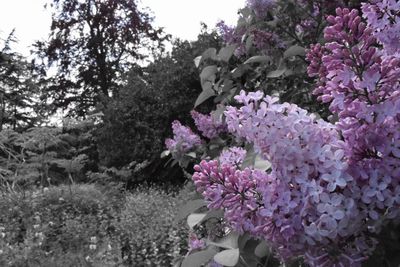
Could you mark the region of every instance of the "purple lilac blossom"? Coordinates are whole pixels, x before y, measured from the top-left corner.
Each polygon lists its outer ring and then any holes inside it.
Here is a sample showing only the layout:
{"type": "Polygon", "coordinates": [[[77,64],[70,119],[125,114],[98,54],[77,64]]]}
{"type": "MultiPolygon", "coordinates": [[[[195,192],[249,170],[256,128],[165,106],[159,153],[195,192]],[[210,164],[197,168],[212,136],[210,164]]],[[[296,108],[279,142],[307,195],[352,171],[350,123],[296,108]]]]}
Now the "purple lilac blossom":
{"type": "Polygon", "coordinates": [[[395,0],[389,0],[379,1],[373,0],[362,4],[363,17],[367,20],[367,25],[375,30],[373,34],[377,39],[383,46],[385,52],[389,55],[398,54],[396,55],[400,56],[400,2],[395,0]]]}
{"type": "Polygon", "coordinates": [[[268,10],[272,8],[276,3],[276,0],[247,0],[247,6],[248,6],[255,12],[256,16],[260,18],[265,17],[266,14],[268,10]]]}
{"type": "Polygon", "coordinates": [[[329,42],[323,46],[317,44],[311,48],[307,57],[311,63],[308,69],[309,76],[319,77],[318,86],[314,92],[323,102],[330,103],[330,110],[339,115],[339,120],[336,124],[344,139],[344,149],[349,167],[349,172],[357,183],[353,190],[355,194],[359,194],[359,205],[363,214],[370,220],[374,221],[378,229],[383,222],[383,216],[390,219],[399,216],[399,204],[397,195],[400,179],[400,59],[394,52],[391,46],[382,42],[377,34],[392,26],[389,18],[385,19],[385,15],[378,15],[380,8],[384,7],[388,10],[399,3],[389,1],[373,1],[369,4],[363,4],[363,17],[367,18],[368,24],[363,21],[357,10],[337,9],[337,16],[330,16],[326,19],[331,25],[325,29],[325,39],[329,42]]]}
{"type": "Polygon", "coordinates": [[[199,239],[195,233],[190,233],[189,236],[189,253],[196,250],[200,250],[205,248],[206,246],[206,244],[204,240],[203,239],[199,239]]]}
{"type": "Polygon", "coordinates": [[[193,110],[192,112],[191,110],[191,115],[194,121],[197,128],[202,134],[203,136],[208,138],[211,139],[218,136],[220,134],[227,131],[226,126],[220,118],[215,118],[212,114],[208,115],[202,114],[198,112],[193,110]]]}
{"type": "Polygon", "coordinates": [[[240,233],[247,232],[253,235],[267,240],[284,260],[307,254],[306,261],[315,266],[322,257],[324,261],[333,262],[338,260],[346,266],[360,266],[359,262],[371,252],[372,248],[360,249],[358,244],[348,241],[362,235],[364,219],[355,201],[352,190],[355,182],[348,172],[348,166],[344,156],[343,143],[335,126],[314,117],[295,105],[277,103],[277,99],[265,96],[260,92],[245,93],[243,90],[236,99],[243,107],[229,107],[225,113],[229,131],[238,137],[244,138],[256,148],[272,165],[272,171],[268,173],[247,168],[242,171],[232,164],[221,164],[217,161],[203,161],[195,167],[193,178],[198,191],[202,193],[211,209],[224,208],[226,219],[234,230],[240,233]],[[346,241],[349,246],[338,246],[346,241]],[[327,252],[321,254],[320,250],[327,252]]]}
{"type": "Polygon", "coordinates": [[[170,150],[174,158],[178,159],[182,157],[186,153],[198,146],[202,144],[200,137],[194,133],[193,133],[191,129],[187,127],[182,125],[179,121],[175,120],[172,124],[173,135],[173,139],[170,138],[166,139],[165,144],[168,150],[170,150]]]}
{"type": "Polygon", "coordinates": [[[234,27],[226,25],[224,21],[220,20],[216,25],[216,27],[221,35],[225,43],[229,45],[236,45],[237,47],[234,52],[234,53],[236,57],[240,57],[246,54],[246,49],[245,45],[242,41],[242,37],[246,32],[246,28],[244,27],[234,27]]]}
{"type": "Polygon", "coordinates": [[[238,166],[243,163],[244,160],[246,156],[246,150],[240,147],[232,147],[222,151],[219,157],[219,161],[221,165],[225,164],[229,165],[238,166]]]}

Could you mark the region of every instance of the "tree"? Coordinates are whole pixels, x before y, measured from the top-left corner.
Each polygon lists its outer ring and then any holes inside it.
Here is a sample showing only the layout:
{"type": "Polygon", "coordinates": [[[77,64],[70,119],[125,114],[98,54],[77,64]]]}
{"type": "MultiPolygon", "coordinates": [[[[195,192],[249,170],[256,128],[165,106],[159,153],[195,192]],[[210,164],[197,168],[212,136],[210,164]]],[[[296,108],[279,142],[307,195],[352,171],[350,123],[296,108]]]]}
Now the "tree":
{"type": "Polygon", "coordinates": [[[162,48],[161,41],[169,36],[162,36],[162,29],[156,29],[151,25],[152,19],[148,14],[140,10],[136,0],[53,0],[49,7],[53,8],[51,31],[49,41],[45,42],[37,42],[35,52],[42,60],[41,64],[47,71],[50,66],[56,66],[56,74],[51,78],[52,84],[44,91],[44,98],[52,99],[52,103],[55,108],[67,108],[73,106],[75,115],[83,116],[94,107],[99,104],[105,106],[109,100],[116,92],[122,83],[123,74],[127,71],[135,60],[143,59],[144,55],[139,52],[141,48],[162,48]]]}
{"type": "Polygon", "coordinates": [[[37,96],[38,88],[34,81],[35,81],[35,74],[31,64],[21,55],[12,51],[11,44],[16,42],[13,30],[4,41],[2,46],[0,49],[0,131],[6,125],[15,130],[27,128],[34,126],[41,118],[37,115],[39,102],[37,96]]]}
{"type": "Polygon", "coordinates": [[[201,87],[198,70],[193,63],[193,58],[200,54],[208,47],[221,47],[221,41],[215,32],[208,32],[203,27],[203,32],[198,36],[198,40],[192,42],[176,40],[170,55],[159,57],[145,68],[133,71],[128,76],[127,83],[104,111],[103,126],[99,129],[98,142],[103,145],[99,148],[99,154],[102,164],[109,166],[122,166],[133,161],[154,160],[159,161],[159,155],[165,148],[164,141],[166,137],[170,135],[170,124],[176,117],[185,122],[191,121],[189,112],[193,107],[193,102],[201,91],[201,87]]]}

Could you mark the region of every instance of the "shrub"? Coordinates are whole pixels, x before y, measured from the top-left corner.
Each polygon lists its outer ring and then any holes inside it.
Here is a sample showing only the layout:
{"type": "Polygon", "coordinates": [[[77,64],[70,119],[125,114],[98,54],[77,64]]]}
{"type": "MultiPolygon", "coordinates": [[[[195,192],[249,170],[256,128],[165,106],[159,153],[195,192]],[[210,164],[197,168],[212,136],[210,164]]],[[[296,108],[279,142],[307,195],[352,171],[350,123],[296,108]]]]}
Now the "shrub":
{"type": "Polygon", "coordinates": [[[0,226],[2,239],[0,239],[0,265],[15,266],[88,266],[88,263],[103,260],[110,253],[106,253],[112,241],[112,227],[111,222],[114,217],[118,215],[117,201],[121,201],[115,193],[106,191],[93,185],[76,185],[68,186],[64,185],[47,189],[18,192],[3,192],[0,197],[0,207],[3,212],[0,215],[0,226]]]}
{"type": "Polygon", "coordinates": [[[80,185],[76,184],[70,186],[64,185],[56,187],[26,191],[6,191],[0,192],[0,257],[0,266],[138,266],[170,266],[179,255],[186,253],[188,231],[182,224],[175,223],[175,216],[182,202],[190,198],[193,190],[186,187],[181,190],[163,190],[159,188],[142,186],[129,193],[123,194],[117,186],[109,189],[95,185],[87,184],[80,185]]]}
{"type": "Polygon", "coordinates": [[[117,232],[120,234],[120,239],[122,243],[122,252],[126,263],[130,266],[170,266],[176,257],[186,252],[187,229],[181,224],[175,224],[175,217],[179,208],[183,201],[189,198],[189,190],[183,190],[179,193],[167,192],[154,187],[139,187],[134,192],[130,193],[126,196],[126,201],[121,213],[119,220],[115,222],[117,232]]]}

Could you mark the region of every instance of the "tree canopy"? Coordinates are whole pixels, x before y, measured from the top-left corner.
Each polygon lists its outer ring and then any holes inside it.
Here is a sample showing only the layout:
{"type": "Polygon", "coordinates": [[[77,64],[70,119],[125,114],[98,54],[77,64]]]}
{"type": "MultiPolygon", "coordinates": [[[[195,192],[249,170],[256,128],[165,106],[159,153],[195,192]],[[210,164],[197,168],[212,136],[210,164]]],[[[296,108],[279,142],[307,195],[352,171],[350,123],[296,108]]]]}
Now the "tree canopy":
{"type": "Polygon", "coordinates": [[[154,28],[151,24],[152,18],[138,7],[136,0],[111,0],[107,1],[95,0],[55,0],[49,5],[53,12],[50,36],[49,40],[45,42],[36,42],[35,47],[35,52],[42,60],[42,67],[48,71],[51,66],[55,67],[56,74],[51,78],[51,85],[44,91],[46,99],[50,99],[55,108],[63,108],[74,107],[73,111],[74,115],[83,116],[94,107],[99,104],[104,106],[117,91],[123,80],[123,75],[135,61],[145,58],[144,49],[162,48],[161,41],[168,37],[162,34],[162,29],[154,28]]]}
{"type": "Polygon", "coordinates": [[[36,112],[38,112],[38,106],[39,102],[37,97],[38,89],[37,85],[35,82],[35,75],[31,64],[21,55],[12,50],[12,44],[16,42],[14,35],[14,31],[12,31],[5,40],[3,40],[0,50],[0,130],[6,125],[12,127],[13,129],[28,128],[34,126],[40,118],[36,112]]]}

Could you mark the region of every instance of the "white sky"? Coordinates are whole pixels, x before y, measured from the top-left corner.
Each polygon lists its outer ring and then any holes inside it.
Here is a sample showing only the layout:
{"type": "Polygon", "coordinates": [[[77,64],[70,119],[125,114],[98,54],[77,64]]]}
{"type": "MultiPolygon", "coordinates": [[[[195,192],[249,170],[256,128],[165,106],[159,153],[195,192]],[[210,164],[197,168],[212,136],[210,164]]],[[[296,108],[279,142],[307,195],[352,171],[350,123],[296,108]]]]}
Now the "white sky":
{"type": "MultiPolygon", "coordinates": [[[[148,6],[155,17],[155,25],[164,27],[166,32],[171,34],[176,37],[189,40],[195,40],[200,30],[200,22],[204,22],[212,29],[219,20],[224,20],[227,24],[234,25],[237,19],[237,11],[245,5],[245,0],[141,0],[143,6],[148,6]]],[[[12,47],[27,56],[29,52],[29,46],[36,40],[41,40],[46,38],[49,30],[51,20],[50,13],[43,8],[45,0],[0,0],[0,37],[4,38],[15,28],[19,44],[12,47]]]]}

